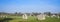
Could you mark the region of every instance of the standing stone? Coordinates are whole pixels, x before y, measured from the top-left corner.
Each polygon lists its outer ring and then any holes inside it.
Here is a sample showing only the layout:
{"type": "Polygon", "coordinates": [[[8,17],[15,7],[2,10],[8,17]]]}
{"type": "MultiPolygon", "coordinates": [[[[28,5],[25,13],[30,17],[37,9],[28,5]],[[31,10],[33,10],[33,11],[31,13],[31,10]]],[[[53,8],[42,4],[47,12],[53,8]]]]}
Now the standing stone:
{"type": "Polygon", "coordinates": [[[5,18],[5,16],[2,17],[5,18]]]}
{"type": "Polygon", "coordinates": [[[45,16],[47,15],[41,14],[39,15],[37,15],[38,20],[45,20],[45,16]]]}
{"type": "Polygon", "coordinates": [[[46,17],[51,17],[47,15],[46,15],[46,17]]]}
{"type": "Polygon", "coordinates": [[[2,18],[2,15],[0,15],[0,18],[2,18]]]}
{"type": "Polygon", "coordinates": [[[58,15],[58,20],[60,18],[58,15]]]}
{"type": "Polygon", "coordinates": [[[49,17],[51,16],[46,16],[49,17]]]}
{"type": "Polygon", "coordinates": [[[52,17],[56,17],[56,15],[52,15],[51,17],[54,18],[52,17]]]}
{"type": "Polygon", "coordinates": [[[7,16],[4,17],[7,18],[7,16]]]}
{"type": "Polygon", "coordinates": [[[23,17],[23,19],[27,19],[27,15],[25,14],[21,17],[23,17]]]}

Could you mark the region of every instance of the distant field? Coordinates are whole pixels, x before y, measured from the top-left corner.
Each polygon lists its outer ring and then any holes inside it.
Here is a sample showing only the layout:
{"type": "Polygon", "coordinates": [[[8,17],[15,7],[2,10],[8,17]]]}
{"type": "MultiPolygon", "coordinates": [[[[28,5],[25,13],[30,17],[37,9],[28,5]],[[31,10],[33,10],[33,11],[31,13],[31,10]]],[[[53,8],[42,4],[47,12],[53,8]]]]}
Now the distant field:
{"type": "MultiPolygon", "coordinates": [[[[53,18],[50,17],[48,18],[46,17],[46,20],[37,20],[36,17],[33,17],[33,16],[28,16],[28,19],[27,20],[22,19],[22,16],[9,16],[7,17],[8,20],[10,17],[12,20],[10,20],[8,22],[60,22],[60,18],[59,19],[55,17],[53,18]]],[[[2,19],[4,19],[2,18],[2,19]]],[[[1,18],[0,18],[1,19],[1,18]]],[[[7,20],[6,21],[7,21],[7,20]]]]}

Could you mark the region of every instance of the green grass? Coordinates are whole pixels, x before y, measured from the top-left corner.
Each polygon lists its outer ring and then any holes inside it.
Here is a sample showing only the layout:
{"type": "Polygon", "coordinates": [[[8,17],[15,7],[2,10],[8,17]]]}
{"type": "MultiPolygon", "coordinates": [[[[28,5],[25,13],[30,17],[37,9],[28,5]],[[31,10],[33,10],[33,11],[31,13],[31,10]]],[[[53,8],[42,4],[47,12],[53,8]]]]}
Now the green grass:
{"type": "Polygon", "coordinates": [[[46,16],[46,20],[37,20],[36,17],[30,16],[29,15],[27,20],[23,19],[22,20],[22,16],[9,16],[6,18],[11,18],[13,19],[8,21],[11,22],[60,22],[60,17],[59,19],[56,17],[52,17],[54,18],[49,17],[47,18],[46,16]]]}

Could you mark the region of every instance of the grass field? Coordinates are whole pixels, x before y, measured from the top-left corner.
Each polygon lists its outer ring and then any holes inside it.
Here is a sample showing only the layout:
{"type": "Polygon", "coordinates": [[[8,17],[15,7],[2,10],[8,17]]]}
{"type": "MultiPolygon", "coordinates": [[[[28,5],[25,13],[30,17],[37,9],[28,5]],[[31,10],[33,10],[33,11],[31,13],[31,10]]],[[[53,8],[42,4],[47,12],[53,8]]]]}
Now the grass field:
{"type": "MultiPolygon", "coordinates": [[[[60,18],[59,19],[57,17],[53,17],[53,18],[49,17],[48,18],[46,17],[46,20],[37,20],[37,18],[32,16],[28,16],[28,19],[27,20],[26,19],[22,19],[22,16],[9,16],[7,17],[7,20],[4,21],[4,22],[60,22],[60,18]],[[9,20],[8,20],[9,19],[9,20]]],[[[1,19],[1,18],[0,19],[1,19]]],[[[2,18],[3,19],[3,18],[2,18]]]]}

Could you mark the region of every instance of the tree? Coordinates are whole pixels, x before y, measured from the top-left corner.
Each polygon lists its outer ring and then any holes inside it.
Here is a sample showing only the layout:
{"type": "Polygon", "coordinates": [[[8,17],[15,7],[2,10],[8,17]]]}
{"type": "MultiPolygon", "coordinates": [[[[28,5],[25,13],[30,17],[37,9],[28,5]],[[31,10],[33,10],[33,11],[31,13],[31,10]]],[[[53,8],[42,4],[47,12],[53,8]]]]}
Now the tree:
{"type": "Polygon", "coordinates": [[[60,17],[60,12],[58,13],[57,13],[60,17]]]}
{"type": "Polygon", "coordinates": [[[30,16],[30,13],[25,13],[29,16],[30,16]]]}
{"type": "Polygon", "coordinates": [[[43,13],[49,16],[51,16],[51,12],[45,12],[43,13]]]}
{"type": "Polygon", "coordinates": [[[15,14],[18,14],[16,11],[15,14]]]}
{"type": "Polygon", "coordinates": [[[22,16],[24,14],[20,12],[15,12],[15,16],[16,15],[22,16]]]}
{"type": "Polygon", "coordinates": [[[31,14],[36,16],[42,14],[40,13],[34,12],[36,13],[32,12],[33,13],[31,14]]]}
{"type": "Polygon", "coordinates": [[[4,12],[0,12],[0,15],[7,15],[9,13],[4,12]]]}

